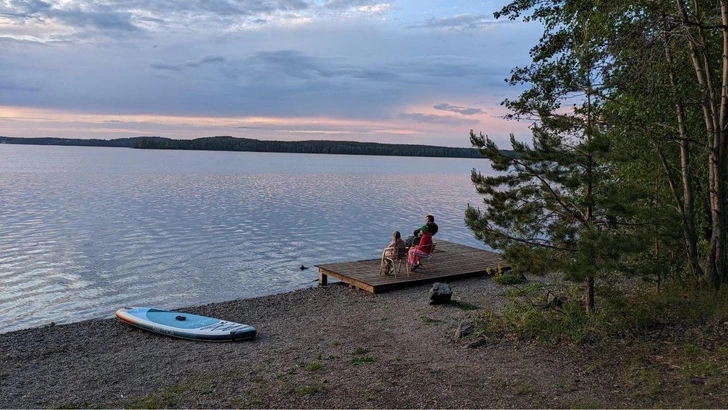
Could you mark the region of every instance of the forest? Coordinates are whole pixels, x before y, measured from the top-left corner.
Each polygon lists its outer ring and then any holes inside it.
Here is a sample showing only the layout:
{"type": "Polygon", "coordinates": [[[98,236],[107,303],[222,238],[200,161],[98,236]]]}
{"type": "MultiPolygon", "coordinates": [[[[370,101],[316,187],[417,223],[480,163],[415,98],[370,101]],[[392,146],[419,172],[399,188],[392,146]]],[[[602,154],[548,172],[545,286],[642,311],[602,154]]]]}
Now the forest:
{"type": "Polygon", "coordinates": [[[106,140],[100,139],[75,139],[47,137],[43,138],[27,138],[5,137],[0,136],[0,143],[42,145],[91,146],[122,147],[141,149],[207,150],[294,153],[360,155],[399,156],[472,158],[483,158],[476,149],[423,145],[374,143],[366,142],[315,140],[305,141],[267,141],[254,139],[225,136],[207,137],[188,140],[166,138],[162,137],[137,137],[106,140]]]}
{"type": "Polygon", "coordinates": [[[495,17],[542,22],[544,35],[531,51],[532,64],[511,70],[510,84],[528,86],[518,98],[504,101],[513,119],[535,121],[531,143],[510,138],[514,155],[505,156],[488,136],[471,131],[471,141],[501,174],[484,176],[474,171],[472,179],[484,197],[484,211],[471,207],[466,217],[471,228],[489,245],[505,251],[515,265],[530,271],[542,271],[557,262],[572,278],[587,282],[587,309],[594,309],[593,281],[623,271],[637,273],[655,281],[678,280],[720,289],[728,280],[726,272],[726,214],[728,106],[728,1],[613,1],[516,1],[503,8],[495,17]]]}
{"type": "Polygon", "coordinates": [[[486,334],[516,334],[520,339],[565,340],[600,347],[600,358],[615,357],[622,367],[623,381],[656,407],[673,406],[701,407],[717,405],[710,397],[726,397],[728,352],[724,347],[728,326],[728,273],[726,267],[728,116],[728,0],[514,0],[495,14],[496,19],[532,22],[543,28],[542,36],[530,51],[531,63],[513,68],[507,82],[526,90],[503,102],[514,120],[533,121],[532,136],[527,142],[511,136],[510,146],[516,155],[503,156],[501,148],[484,131],[470,131],[471,142],[491,163],[496,175],[473,171],[471,179],[484,200],[478,205],[469,205],[464,219],[477,238],[503,253],[514,273],[495,272],[499,281],[520,284],[525,276],[559,274],[569,286],[563,289],[538,287],[536,283],[517,285],[511,304],[498,315],[488,315],[480,329],[486,334]]]}

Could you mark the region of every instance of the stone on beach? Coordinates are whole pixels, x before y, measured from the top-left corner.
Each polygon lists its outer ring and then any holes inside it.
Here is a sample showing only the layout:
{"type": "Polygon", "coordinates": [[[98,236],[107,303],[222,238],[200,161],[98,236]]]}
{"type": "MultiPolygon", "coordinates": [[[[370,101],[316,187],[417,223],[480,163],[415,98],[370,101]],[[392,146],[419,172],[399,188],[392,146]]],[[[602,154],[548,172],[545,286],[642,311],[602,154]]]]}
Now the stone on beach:
{"type": "Polygon", "coordinates": [[[433,284],[433,285],[429,292],[429,304],[441,304],[450,303],[452,295],[452,291],[448,284],[437,282],[433,284]]]}

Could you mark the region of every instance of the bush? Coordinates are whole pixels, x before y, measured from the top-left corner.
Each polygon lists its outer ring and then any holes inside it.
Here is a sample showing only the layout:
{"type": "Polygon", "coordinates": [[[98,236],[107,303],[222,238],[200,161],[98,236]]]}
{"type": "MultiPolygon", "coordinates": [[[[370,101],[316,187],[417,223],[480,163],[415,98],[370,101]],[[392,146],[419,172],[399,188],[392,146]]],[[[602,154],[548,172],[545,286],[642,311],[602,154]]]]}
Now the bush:
{"type": "Polygon", "coordinates": [[[509,269],[505,270],[499,265],[495,268],[486,268],[486,274],[493,276],[493,280],[497,283],[503,285],[510,285],[517,284],[525,282],[525,275],[518,273],[518,274],[513,271],[509,269]]]}
{"type": "Polygon", "coordinates": [[[634,338],[652,329],[679,324],[690,327],[728,322],[728,292],[686,290],[678,287],[667,288],[658,293],[653,288],[639,287],[626,290],[609,287],[597,287],[597,312],[587,314],[582,303],[582,288],[575,284],[559,290],[561,305],[557,308],[549,299],[549,292],[543,285],[534,284],[509,290],[506,294],[510,299],[500,311],[484,310],[477,320],[476,332],[553,342],[567,341],[577,343],[596,342],[610,338],[634,338]]]}

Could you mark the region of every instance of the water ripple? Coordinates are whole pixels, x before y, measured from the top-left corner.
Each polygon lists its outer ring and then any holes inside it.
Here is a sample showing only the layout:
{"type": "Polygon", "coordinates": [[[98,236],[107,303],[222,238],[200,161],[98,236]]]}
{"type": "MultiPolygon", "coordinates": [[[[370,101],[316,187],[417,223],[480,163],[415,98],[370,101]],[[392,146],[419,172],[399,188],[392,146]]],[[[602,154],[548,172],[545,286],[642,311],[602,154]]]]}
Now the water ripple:
{"type": "Polygon", "coordinates": [[[406,237],[422,223],[425,213],[435,214],[440,228],[438,238],[482,247],[462,223],[465,205],[480,200],[468,180],[472,161],[407,158],[354,157],[291,155],[248,155],[240,153],[156,152],[129,150],[93,150],[64,147],[14,147],[0,146],[0,150],[18,149],[17,163],[0,163],[0,332],[112,315],[118,307],[140,305],[173,308],[278,293],[313,285],[318,277],[313,265],[331,262],[377,258],[396,228],[406,237]],[[44,157],[54,160],[40,165],[44,157]],[[272,166],[268,161],[287,164],[272,166]],[[302,264],[312,269],[298,270],[302,264]]]}

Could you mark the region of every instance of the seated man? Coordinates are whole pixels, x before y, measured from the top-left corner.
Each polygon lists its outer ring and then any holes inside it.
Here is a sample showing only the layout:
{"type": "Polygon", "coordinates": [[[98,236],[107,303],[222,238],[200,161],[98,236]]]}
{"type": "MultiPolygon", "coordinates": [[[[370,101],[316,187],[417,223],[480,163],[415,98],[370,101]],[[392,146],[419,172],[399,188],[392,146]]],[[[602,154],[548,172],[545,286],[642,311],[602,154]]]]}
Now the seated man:
{"type": "Polygon", "coordinates": [[[426,224],[428,228],[429,232],[429,234],[434,236],[437,233],[438,229],[437,223],[436,225],[434,221],[434,216],[430,214],[429,214],[425,216],[427,223],[426,224]]]}
{"type": "MultiPolygon", "coordinates": [[[[438,232],[438,227],[434,220],[434,215],[428,214],[425,218],[426,226],[428,227],[428,231],[430,235],[434,235],[438,232]]],[[[410,247],[418,244],[420,239],[420,234],[419,236],[420,229],[418,229],[413,232],[413,235],[408,237],[405,241],[406,246],[410,247]]]]}

